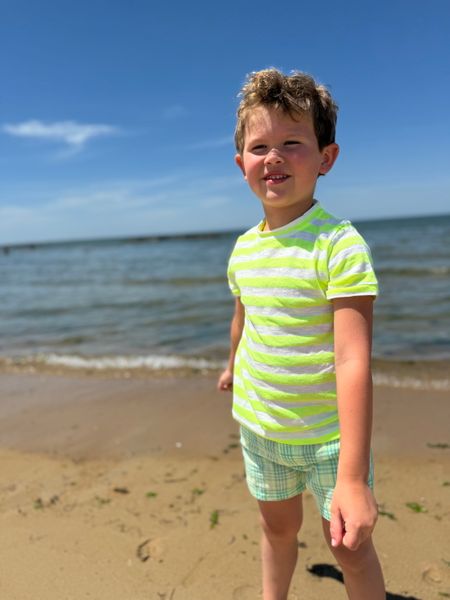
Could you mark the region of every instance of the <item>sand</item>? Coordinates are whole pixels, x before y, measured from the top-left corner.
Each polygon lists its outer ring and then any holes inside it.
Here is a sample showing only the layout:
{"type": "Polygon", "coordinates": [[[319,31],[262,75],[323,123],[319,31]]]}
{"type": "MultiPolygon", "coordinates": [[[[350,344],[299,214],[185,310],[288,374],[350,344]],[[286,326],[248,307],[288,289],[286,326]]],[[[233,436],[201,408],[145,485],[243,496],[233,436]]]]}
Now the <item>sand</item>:
{"type": "MultiPolygon", "coordinates": [[[[230,415],[230,395],[216,392],[214,376],[136,378],[2,373],[1,378],[0,434],[1,600],[229,600],[253,600],[261,598],[258,520],[256,506],[246,489],[235,424],[230,415]]],[[[376,460],[376,495],[382,511],[374,535],[387,582],[388,598],[414,598],[424,600],[450,597],[450,553],[449,534],[450,458],[449,441],[450,393],[377,387],[375,397],[374,449],[376,460]]],[[[305,522],[299,537],[300,553],[290,598],[302,600],[341,599],[346,597],[338,569],[322,538],[319,516],[310,495],[304,496],[305,522]]]]}

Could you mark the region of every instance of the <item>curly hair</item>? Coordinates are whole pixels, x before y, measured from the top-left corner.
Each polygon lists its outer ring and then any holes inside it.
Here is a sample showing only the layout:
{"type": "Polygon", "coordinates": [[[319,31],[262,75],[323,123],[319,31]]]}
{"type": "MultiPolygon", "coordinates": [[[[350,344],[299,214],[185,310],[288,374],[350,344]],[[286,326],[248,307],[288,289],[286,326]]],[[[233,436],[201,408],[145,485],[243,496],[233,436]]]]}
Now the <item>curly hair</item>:
{"type": "Polygon", "coordinates": [[[244,146],[246,121],[249,114],[254,107],[263,106],[278,109],[288,114],[294,119],[301,118],[305,113],[311,115],[320,150],[335,141],[335,135],[338,107],[327,88],[317,82],[308,74],[298,71],[294,71],[289,75],[285,75],[280,71],[274,68],[249,73],[239,95],[241,99],[237,112],[237,123],[235,133],[235,143],[238,153],[242,154],[244,146]]]}

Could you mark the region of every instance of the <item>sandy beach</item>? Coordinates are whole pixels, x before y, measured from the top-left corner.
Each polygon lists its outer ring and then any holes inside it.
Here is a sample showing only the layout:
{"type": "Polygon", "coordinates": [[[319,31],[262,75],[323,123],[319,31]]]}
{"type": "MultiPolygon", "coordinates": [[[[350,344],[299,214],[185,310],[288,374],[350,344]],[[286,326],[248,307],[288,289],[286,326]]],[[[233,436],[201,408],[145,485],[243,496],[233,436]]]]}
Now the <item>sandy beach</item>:
{"type": "MultiPolygon", "coordinates": [[[[253,600],[261,597],[257,507],[247,492],[238,444],[238,429],[230,414],[230,395],[216,392],[214,375],[147,377],[86,376],[68,373],[62,374],[34,373],[2,373],[0,417],[0,510],[2,532],[0,590],[1,600],[253,600]]],[[[450,502],[449,391],[414,390],[378,386],[375,391],[374,449],[376,460],[376,494],[381,510],[375,536],[391,600],[413,598],[424,600],[450,597],[449,510],[450,502]]],[[[345,599],[339,572],[321,537],[320,520],[312,498],[305,495],[305,522],[299,537],[299,561],[290,596],[292,600],[345,599]]]]}

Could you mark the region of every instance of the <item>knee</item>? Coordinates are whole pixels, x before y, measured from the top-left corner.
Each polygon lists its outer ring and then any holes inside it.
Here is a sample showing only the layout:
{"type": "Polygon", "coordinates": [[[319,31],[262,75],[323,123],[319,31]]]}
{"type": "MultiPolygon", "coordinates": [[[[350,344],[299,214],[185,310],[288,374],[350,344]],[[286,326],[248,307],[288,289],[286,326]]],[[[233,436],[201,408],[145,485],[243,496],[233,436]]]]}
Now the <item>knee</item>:
{"type": "Polygon", "coordinates": [[[270,539],[283,540],[290,541],[288,540],[296,539],[302,523],[301,517],[294,519],[285,520],[281,519],[269,519],[261,514],[260,518],[260,522],[262,530],[266,537],[270,539]]]}
{"type": "Polygon", "coordinates": [[[362,544],[358,549],[354,551],[342,546],[336,547],[338,548],[331,547],[331,550],[340,567],[344,573],[349,573],[356,574],[364,572],[376,555],[372,543],[368,541],[362,544]]]}

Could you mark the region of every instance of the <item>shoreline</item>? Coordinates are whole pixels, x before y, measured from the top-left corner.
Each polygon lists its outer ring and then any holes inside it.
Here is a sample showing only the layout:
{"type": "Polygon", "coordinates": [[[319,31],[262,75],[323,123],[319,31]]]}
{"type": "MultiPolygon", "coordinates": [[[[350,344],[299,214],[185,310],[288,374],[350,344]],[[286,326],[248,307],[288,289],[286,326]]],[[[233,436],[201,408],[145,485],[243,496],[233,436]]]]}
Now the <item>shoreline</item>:
{"type": "MultiPolygon", "coordinates": [[[[75,355],[35,355],[37,356],[10,357],[0,356],[0,374],[17,375],[30,375],[35,374],[77,377],[90,377],[106,379],[148,379],[152,380],[174,378],[218,377],[221,369],[225,367],[226,360],[197,357],[177,356],[96,356],[86,357],[75,355]]],[[[372,362],[373,378],[375,387],[400,388],[415,390],[450,392],[450,360],[426,360],[373,358],[372,362]]]]}
{"type": "MultiPolygon", "coordinates": [[[[0,407],[0,447],[65,456],[69,458],[125,458],[137,455],[171,453],[181,456],[202,456],[226,445],[229,436],[238,436],[238,425],[231,417],[232,394],[218,392],[215,388],[216,374],[190,373],[181,377],[180,372],[165,372],[163,377],[155,373],[150,377],[110,377],[107,373],[83,375],[76,373],[42,373],[1,374],[2,400],[0,407]],[[214,428],[214,423],[221,423],[218,433],[214,428]]],[[[450,394],[445,391],[407,389],[374,385],[373,451],[381,456],[419,456],[436,445],[448,444],[448,424],[450,420],[450,394]]]]}
{"type": "MultiPolygon", "coordinates": [[[[0,406],[0,516],[2,520],[2,595],[9,600],[52,600],[88,598],[111,600],[161,598],[167,600],[254,600],[261,599],[258,519],[256,505],[246,489],[236,423],[231,418],[231,395],[215,391],[215,375],[140,378],[84,377],[77,374],[4,374],[0,375],[2,402],[0,406]]],[[[386,578],[388,591],[405,600],[441,597],[450,590],[449,559],[447,543],[449,536],[450,450],[446,447],[450,412],[449,393],[381,387],[375,387],[374,451],[376,464],[375,489],[381,512],[374,536],[386,578]]],[[[304,493],[305,522],[299,537],[300,555],[289,600],[345,597],[332,557],[323,540],[318,514],[311,495],[304,493]]]]}

